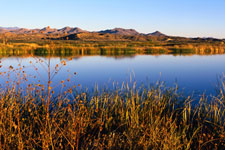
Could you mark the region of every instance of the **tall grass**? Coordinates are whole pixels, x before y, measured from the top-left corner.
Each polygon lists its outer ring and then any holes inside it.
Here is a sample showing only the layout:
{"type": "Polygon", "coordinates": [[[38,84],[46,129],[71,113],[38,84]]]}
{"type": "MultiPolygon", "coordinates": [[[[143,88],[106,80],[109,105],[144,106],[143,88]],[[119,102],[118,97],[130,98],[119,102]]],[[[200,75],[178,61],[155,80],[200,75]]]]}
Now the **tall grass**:
{"type": "Polygon", "coordinates": [[[223,96],[213,97],[208,104],[207,98],[203,96],[198,100],[198,104],[192,105],[193,99],[189,97],[181,97],[175,88],[167,88],[159,84],[154,87],[137,89],[128,85],[113,90],[95,91],[94,93],[84,92],[80,92],[75,88],[69,88],[64,94],[56,96],[51,95],[51,100],[49,104],[47,103],[49,98],[47,89],[40,91],[34,86],[29,86],[27,95],[23,95],[15,86],[11,86],[5,89],[1,89],[0,100],[0,149],[225,149],[224,97],[223,96]]]}
{"type": "Polygon", "coordinates": [[[0,56],[9,56],[13,55],[20,56],[18,55],[27,56],[31,56],[35,55],[44,56],[48,56],[50,52],[51,56],[73,56],[96,55],[110,55],[108,56],[117,55],[125,55],[146,54],[171,54],[178,55],[182,54],[189,55],[204,55],[223,54],[225,53],[225,49],[224,45],[219,44],[215,43],[192,43],[178,44],[169,43],[153,44],[150,42],[125,42],[119,41],[115,42],[111,41],[106,42],[102,41],[95,42],[91,41],[55,41],[49,40],[42,43],[37,42],[29,43],[23,42],[25,43],[20,43],[10,42],[6,44],[0,43],[0,56]]]}
{"type": "MultiPolygon", "coordinates": [[[[52,80],[54,77],[54,73],[58,72],[62,67],[66,65],[65,59],[52,68],[49,56],[44,63],[47,71],[48,77],[45,85],[35,82],[22,87],[20,85],[31,77],[24,72],[21,63],[16,69],[9,65],[8,72],[0,72],[0,75],[7,78],[12,74],[17,75],[17,80],[13,81],[7,80],[4,87],[0,91],[0,149],[174,149],[225,149],[225,111],[224,107],[225,101],[224,92],[225,88],[223,79],[220,83],[218,95],[210,98],[203,96],[198,99],[190,97],[183,97],[177,90],[177,88],[168,88],[163,84],[160,83],[148,88],[141,87],[137,89],[135,85],[125,84],[120,88],[118,87],[111,90],[104,90],[100,91],[97,89],[93,92],[80,90],[77,86],[69,87],[57,95],[52,87],[52,80]]],[[[65,87],[67,82],[71,82],[69,78],[65,81],[61,81],[60,86],[65,87]]],[[[37,58],[37,62],[42,62],[43,60],[37,58]]],[[[35,63],[30,62],[32,66],[35,63]]]]}

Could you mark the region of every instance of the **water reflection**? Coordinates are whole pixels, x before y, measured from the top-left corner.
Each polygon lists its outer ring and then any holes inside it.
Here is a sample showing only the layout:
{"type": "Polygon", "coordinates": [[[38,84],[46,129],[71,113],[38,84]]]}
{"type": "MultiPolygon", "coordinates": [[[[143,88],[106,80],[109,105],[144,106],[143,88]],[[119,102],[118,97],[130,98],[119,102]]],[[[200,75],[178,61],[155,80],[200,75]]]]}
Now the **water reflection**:
{"type": "Polygon", "coordinates": [[[77,58],[85,56],[105,56],[118,58],[129,57],[134,57],[137,55],[153,55],[157,56],[162,55],[184,56],[201,55],[208,55],[225,54],[225,50],[223,49],[218,48],[208,49],[181,49],[171,48],[167,49],[161,48],[153,49],[155,48],[139,48],[141,49],[135,48],[51,48],[45,48],[23,49],[14,49],[10,48],[12,49],[0,49],[0,57],[10,57],[14,56],[27,57],[39,56],[44,57],[52,56],[50,57],[77,57],[77,58]]]}
{"type": "MultiPolygon", "coordinates": [[[[61,68],[54,76],[52,81],[54,89],[59,90],[58,86],[63,79],[68,85],[81,85],[90,89],[93,89],[97,83],[100,87],[104,86],[112,87],[114,81],[120,86],[125,81],[129,81],[131,74],[133,79],[140,85],[142,84],[154,83],[159,80],[165,81],[167,86],[173,86],[176,82],[180,88],[185,89],[186,93],[194,91],[197,92],[215,93],[215,89],[217,85],[217,77],[222,74],[225,70],[224,66],[225,62],[225,55],[220,54],[218,55],[213,55],[210,53],[206,55],[197,55],[196,53],[174,54],[164,53],[166,54],[144,54],[140,53],[130,54],[109,54],[89,53],[87,50],[78,54],[69,54],[65,53],[59,57],[57,53],[51,53],[50,55],[43,52],[44,56],[40,56],[40,53],[32,53],[20,56],[9,55],[12,57],[1,56],[1,65],[0,72],[7,72],[12,65],[14,69],[19,68],[18,63],[22,66],[27,75],[32,78],[28,79],[27,83],[22,83],[25,85],[39,81],[42,84],[46,84],[48,73],[46,70],[46,65],[50,59],[52,75],[55,73],[54,70],[57,65],[61,64],[62,60],[66,60],[66,65],[61,68]],[[77,75],[73,75],[76,71],[77,75]],[[44,61],[42,63],[38,60],[44,61]],[[66,80],[70,78],[69,82],[66,80]]],[[[7,79],[7,77],[2,76],[0,81],[3,87],[7,79]]],[[[11,72],[9,77],[12,81],[16,79],[16,74],[11,72]]]]}

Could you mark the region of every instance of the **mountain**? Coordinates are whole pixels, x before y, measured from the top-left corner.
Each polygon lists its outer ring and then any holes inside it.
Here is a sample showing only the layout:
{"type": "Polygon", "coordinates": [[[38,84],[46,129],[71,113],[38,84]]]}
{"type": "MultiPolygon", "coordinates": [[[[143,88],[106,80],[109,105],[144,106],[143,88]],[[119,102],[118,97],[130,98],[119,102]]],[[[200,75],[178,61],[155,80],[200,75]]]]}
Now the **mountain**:
{"type": "Polygon", "coordinates": [[[70,27],[66,27],[59,29],[53,29],[49,27],[46,27],[42,29],[41,28],[40,32],[46,34],[76,34],[74,33],[88,32],[77,27],[74,28],[70,27]]]}
{"type": "Polygon", "coordinates": [[[10,32],[18,34],[30,34],[34,33],[47,34],[73,34],[85,32],[89,32],[84,30],[83,30],[77,27],[74,28],[70,27],[65,27],[61,29],[50,28],[50,26],[46,27],[45,27],[41,29],[29,29],[14,27],[10,27],[4,28],[6,27],[0,27],[0,33],[10,32]]]}
{"type": "MultiPolygon", "coordinates": [[[[66,35],[82,33],[91,33],[91,32],[84,30],[81,29],[77,27],[67,27],[69,26],[60,29],[50,28],[50,26],[40,29],[33,29],[17,28],[0,28],[0,33],[10,32],[18,34],[31,34],[35,33],[46,34],[50,34],[55,35],[53,34],[63,35],[67,34],[66,35]]],[[[135,36],[140,35],[140,33],[133,29],[113,28],[115,29],[109,29],[96,32],[93,33],[108,34],[124,35],[135,36]]]]}
{"type": "Polygon", "coordinates": [[[18,27],[0,27],[0,33],[12,32],[19,29],[18,27]]]}
{"type": "Polygon", "coordinates": [[[50,26],[46,27],[42,29],[41,28],[39,32],[43,34],[48,34],[57,32],[57,29],[53,28],[49,28],[51,27],[50,26]]]}
{"type": "Polygon", "coordinates": [[[72,34],[62,37],[57,38],[53,38],[53,39],[58,40],[73,40],[90,41],[151,41],[152,39],[157,39],[155,38],[156,37],[152,38],[152,36],[148,36],[143,34],[133,35],[122,34],[108,33],[90,32],[85,32],[87,33],[82,33],[72,34]]]}
{"type": "Polygon", "coordinates": [[[59,29],[57,30],[58,34],[65,34],[65,33],[69,34],[73,34],[85,32],[89,32],[84,30],[83,30],[77,27],[74,28],[70,27],[65,27],[61,29],[59,29]]]}
{"type": "Polygon", "coordinates": [[[16,30],[20,28],[18,27],[0,27],[0,29],[11,30],[16,30]]]}
{"type": "Polygon", "coordinates": [[[158,31],[155,31],[155,32],[147,34],[147,35],[156,36],[168,36],[158,31]]]}
{"type": "Polygon", "coordinates": [[[9,38],[16,40],[21,39],[19,40],[36,39],[42,39],[65,40],[74,40],[95,41],[164,41],[169,42],[167,41],[174,42],[172,41],[181,42],[217,42],[224,43],[225,41],[225,40],[208,37],[204,38],[190,38],[174,36],[169,36],[158,31],[156,31],[152,33],[144,34],[140,33],[133,29],[116,28],[112,29],[103,30],[94,32],[90,32],[85,30],[83,30],[77,27],[66,27],[59,29],[54,28],[50,28],[50,26],[40,29],[30,29],[14,27],[0,27],[0,34],[5,34],[6,37],[9,38]]]}
{"type": "Polygon", "coordinates": [[[115,28],[113,29],[109,29],[100,31],[97,33],[107,33],[112,34],[127,35],[139,35],[140,33],[133,29],[127,29],[119,28],[115,28]]]}

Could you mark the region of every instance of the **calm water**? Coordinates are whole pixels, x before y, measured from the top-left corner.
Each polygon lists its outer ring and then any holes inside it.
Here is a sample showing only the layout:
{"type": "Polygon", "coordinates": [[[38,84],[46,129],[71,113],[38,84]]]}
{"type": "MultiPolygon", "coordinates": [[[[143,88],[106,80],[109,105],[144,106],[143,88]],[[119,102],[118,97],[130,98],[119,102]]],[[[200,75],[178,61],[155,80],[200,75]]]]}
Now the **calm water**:
{"type": "MultiPolygon", "coordinates": [[[[179,87],[187,93],[195,92],[215,93],[215,89],[217,86],[217,80],[219,76],[222,76],[225,71],[225,55],[199,56],[200,55],[186,56],[160,55],[159,56],[147,55],[138,55],[131,57],[121,57],[89,56],[74,58],[71,60],[63,58],[55,57],[50,58],[52,74],[53,76],[55,66],[63,60],[66,60],[66,65],[62,67],[52,80],[55,88],[59,89],[57,85],[63,80],[67,83],[76,85],[80,84],[83,88],[93,89],[97,83],[101,87],[105,86],[112,87],[114,81],[120,85],[124,81],[130,81],[130,76],[139,84],[155,83],[157,80],[165,81],[167,86],[174,86],[176,82],[179,87]],[[65,81],[70,77],[70,82],[65,81]],[[77,75],[73,74],[77,71],[77,75]]],[[[48,76],[47,68],[48,58],[42,57],[6,57],[1,59],[1,65],[0,72],[8,71],[10,64],[15,69],[19,67],[18,64],[25,67],[22,69],[26,72],[27,76],[32,76],[32,78],[28,78],[28,82],[38,82],[39,79],[41,83],[46,83],[48,76]],[[38,62],[41,58],[44,62],[38,62]]],[[[9,79],[5,76],[1,76],[1,85],[4,87],[6,80],[16,80],[14,71],[10,71],[9,79]]],[[[24,83],[20,85],[27,85],[24,83]]]]}

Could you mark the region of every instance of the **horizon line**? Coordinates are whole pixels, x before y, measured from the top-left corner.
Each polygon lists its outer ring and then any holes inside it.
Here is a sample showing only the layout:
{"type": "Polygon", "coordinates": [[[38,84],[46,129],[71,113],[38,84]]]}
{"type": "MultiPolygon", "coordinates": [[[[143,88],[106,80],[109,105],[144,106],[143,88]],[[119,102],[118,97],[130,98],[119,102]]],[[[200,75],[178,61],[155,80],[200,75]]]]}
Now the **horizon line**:
{"type": "Polygon", "coordinates": [[[74,28],[78,28],[84,30],[84,31],[93,32],[98,32],[107,30],[120,29],[130,30],[134,30],[140,34],[150,34],[155,32],[159,32],[163,34],[167,36],[176,37],[192,38],[212,38],[216,39],[225,40],[225,37],[221,38],[219,38],[211,36],[190,36],[174,35],[169,35],[164,32],[162,33],[162,32],[158,30],[154,30],[153,32],[140,32],[134,28],[130,28],[116,27],[110,28],[99,30],[90,30],[92,31],[84,29],[77,26],[64,26],[59,28],[55,27],[47,26],[39,28],[38,27],[36,28],[28,28],[16,26],[12,26],[6,27],[0,26],[0,30],[1,28],[6,29],[8,28],[9,29],[11,28],[13,31],[13,28],[22,29],[26,29],[31,30],[40,29],[40,30],[45,28],[50,27],[50,29],[62,29],[66,27],[74,28]]]}

